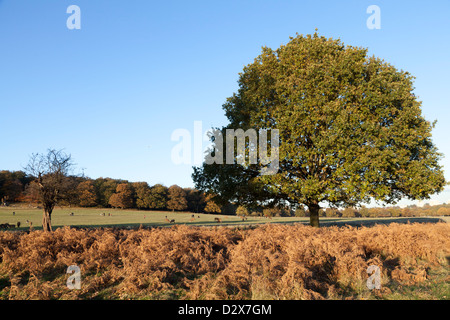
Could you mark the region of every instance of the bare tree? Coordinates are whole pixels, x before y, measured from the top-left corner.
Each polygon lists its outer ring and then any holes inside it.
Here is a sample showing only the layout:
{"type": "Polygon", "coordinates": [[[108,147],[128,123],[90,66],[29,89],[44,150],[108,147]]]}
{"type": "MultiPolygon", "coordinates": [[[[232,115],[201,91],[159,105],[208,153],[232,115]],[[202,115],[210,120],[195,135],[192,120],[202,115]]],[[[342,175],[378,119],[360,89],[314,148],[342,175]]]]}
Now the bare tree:
{"type": "Polygon", "coordinates": [[[72,172],[74,165],[70,155],[65,154],[62,150],[49,149],[46,154],[42,154],[38,153],[31,156],[28,164],[25,168],[26,172],[35,178],[33,182],[37,185],[39,202],[43,205],[43,214],[42,225],[44,231],[52,231],[51,216],[53,210],[59,201],[63,200],[73,186],[69,178],[72,172]]]}

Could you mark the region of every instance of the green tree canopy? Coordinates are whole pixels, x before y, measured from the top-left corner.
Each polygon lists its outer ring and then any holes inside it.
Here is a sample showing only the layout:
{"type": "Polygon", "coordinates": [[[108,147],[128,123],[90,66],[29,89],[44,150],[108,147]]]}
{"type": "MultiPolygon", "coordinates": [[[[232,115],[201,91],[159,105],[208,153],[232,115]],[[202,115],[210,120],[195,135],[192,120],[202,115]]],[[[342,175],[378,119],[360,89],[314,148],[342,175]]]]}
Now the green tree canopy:
{"type": "Polygon", "coordinates": [[[229,98],[223,106],[230,125],[221,129],[279,129],[279,170],[275,175],[260,175],[261,163],[240,165],[214,164],[194,168],[193,178],[197,189],[213,193],[225,199],[237,200],[241,204],[258,202],[273,203],[285,200],[293,204],[305,204],[310,212],[311,225],[319,226],[319,208],[323,201],[335,206],[354,206],[374,199],[392,204],[403,198],[415,200],[428,198],[431,194],[441,191],[446,182],[439,161],[441,157],[431,139],[431,131],[434,125],[425,120],[421,112],[421,103],[414,94],[413,76],[374,56],[368,56],[368,49],[344,45],[341,41],[318,36],[317,32],[313,35],[297,36],[275,50],[263,47],[260,55],[239,74],[239,90],[229,98]]]}
{"type": "Polygon", "coordinates": [[[168,198],[167,207],[168,209],[173,211],[175,210],[180,211],[185,210],[188,208],[186,196],[186,193],[184,189],[177,185],[172,185],[168,190],[168,198]]]}
{"type": "Polygon", "coordinates": [[[151,187],[148,198],[149,204],[149,208],[152,209],[165,209],[167,208],[168,196],[168,188],[165,186],[161,184],[157,184],[152,187],[151,187]]]}
{"type": "Polygon", "coordinates": [[[191,212],[202,212],[206,204],[205,195],[201,191],[191,188],[184,188],[186,195],[187,204],[188,208],[187,209],[191,212]]]}
{"type": "Polygon", "coordinates": [[[147,182],[133,182],[132,185],[135,192],[135,203],[137,208],[140,209],[148,209],[149,205],[150,187],[147,182]]]}
{"type": "Polygon", "coordinates": [[[121,180],[117,180],[109,178],[98,178],[94,181],[94,185],[97,199],[99,204],[103,207],[108,207],[110,198],[115,192],[118,184],[123,183],[127,183],[127,181],[121,180]]]}

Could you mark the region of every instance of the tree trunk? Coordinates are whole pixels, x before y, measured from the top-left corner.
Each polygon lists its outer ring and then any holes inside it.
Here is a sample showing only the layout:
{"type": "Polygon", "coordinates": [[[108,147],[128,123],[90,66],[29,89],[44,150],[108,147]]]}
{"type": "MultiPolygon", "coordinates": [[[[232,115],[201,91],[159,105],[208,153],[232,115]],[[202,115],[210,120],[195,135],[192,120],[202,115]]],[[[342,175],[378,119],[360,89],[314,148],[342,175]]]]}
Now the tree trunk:
{"type": "Polygon", "coordinates": [[[319,214],[320,206],[317,204],[310,204],[312,205],[308,205],[308,207],[310,215],[310,225],[314,227],[320,227],[319,222],[319,214]]]}
{"type": "Polygon", "coordinates": [[[51,214],[52,212],[48,210],[44,209],[42,223],[43,231],[50,232],[52,231],[51,220],[51,214]]]}

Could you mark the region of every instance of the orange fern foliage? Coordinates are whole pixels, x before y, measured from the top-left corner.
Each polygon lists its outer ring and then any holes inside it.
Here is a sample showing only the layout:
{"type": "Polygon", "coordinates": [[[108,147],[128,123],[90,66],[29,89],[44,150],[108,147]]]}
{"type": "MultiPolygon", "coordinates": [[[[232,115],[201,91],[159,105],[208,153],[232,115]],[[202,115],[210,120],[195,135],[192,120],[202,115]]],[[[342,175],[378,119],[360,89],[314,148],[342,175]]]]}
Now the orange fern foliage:
{"type": "Polygon", "coordinates": [[[369,228],[341,227],[314,228],[301,225],[269,225],[245,229],[222,227],[200,227],[174,226],[170,228],[137,229],[133,230],[110,228],[87,229],[59,228],[52,233],[37,231],[26,233],[5,231],[0,233],[0,299],[74,299],[97,298],[211,299],[339,299],[353,296],[365,286],[368,265],[376,265],[381,268],[383,285],[392,280],[402,284],[411,284],[426,281],[428,267],[447,265],[447,260],[450,255],[450,225],[443,223],[434,224],[382,225],[369,228]],[[66,286],[67,275],[66,270],[69,265],[77,265],[81,268],[82,282],[81,290],[69,290],[66,286]]]}

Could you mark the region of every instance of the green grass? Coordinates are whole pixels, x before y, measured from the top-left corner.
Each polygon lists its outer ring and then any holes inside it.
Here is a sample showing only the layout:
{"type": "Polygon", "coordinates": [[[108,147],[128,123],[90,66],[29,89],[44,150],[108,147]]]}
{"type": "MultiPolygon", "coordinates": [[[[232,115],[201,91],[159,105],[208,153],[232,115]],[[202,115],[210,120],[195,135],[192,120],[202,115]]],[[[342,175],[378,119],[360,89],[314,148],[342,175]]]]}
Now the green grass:
{"type": "Polygon", "coordinates": [[[389,293],[383,295],[381,299],[390,300],[450,300],[450,279],[449,274],[450,270],[449,266],[440,266],[429,270],[427,276],[427,281],[413,285],[407,285],[403,286],[396,283],[391,283],[387,285],[389,293]]]}
{"type": "MultiPolygon", "coordinates": [[[[152,211],[130,210],[95,208],[56,208],[52,215],[52,227],[72,226],[87,227],[103,227],[112,226],[121,227],[128,226],[132,227],[147,226],[167,226],[172,225],[165,220],[166,215],[169,220],[175,219],[175,224],[183,224],[196,226],[207,225],[219,225],[214,219],[217,217],[223,220],[221,225],[252,225],[266,223],[300,223],[309,224],[309,218],[305,217],[274,217],[271,219],[260,217],[249,216],[246,221],[242,221],[240,217],[235,216],[211,214],[202,214],[186,212],[152,211]],[[193,214],[195,217],[194,221],[190,221],[193,214]],[[68,215],[73,212],[73,216],[68,215]],[[105,212],[105,216],[100,215],[105,212]],[[109,212],[112,216],[107,216],[109,212]]],[[[16,225],[19,221],[21,224],[20,230],[25,230],[29,228],[27,220],[31,221],[35,229],[41,228],[42,224],[42,209],[14,207],[6,207],[0,208],[0,224],[7,223],[16,225]]],[[[328,218],[320,218],[320,222],[322,226],[336,225],[351,225],[358,226],[362,225],[369,226],[376,224],[385,224],[395,222],[399,223],[416,222],[438,222],[440,218],[328,218]]]]}
{"type": "MultiPolygon", "coordinates": [[[[296,218],[276,217],[269,219],[258,217],[250,217],[244,222],[237,216],[183,212],[157,211],[123,210],[118,209],[76,208],[56,208],[52,214],[52,227],[73,226],[118,226],[128,226],[137,227],[141,225],[146,226],[167,226],[173,224],[166,222],[166,215],[169,220],[175,219],[175,224],[198,225],[219,225],[215,220],[216,217],[222,219],[222,225],[251,224],[256,224],[274,222],[299,222],[308,223],[309,218],[296,218]],[[194,221],[191,221],[191,215],[194,215],[194,221]],[[73,216],[68,215],[73,212],[73,216]],[[100,215],[105,212],[105,216],[100,215]]],[[[28,229],[27,220],[31,221],[35,230],[42,226],[42,209],[4,208],[0,208],[0,224],[7,223],[16,225],[19,220],[21,223],[21,229],[28,229]]]]}

